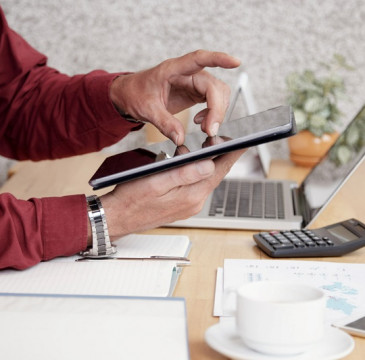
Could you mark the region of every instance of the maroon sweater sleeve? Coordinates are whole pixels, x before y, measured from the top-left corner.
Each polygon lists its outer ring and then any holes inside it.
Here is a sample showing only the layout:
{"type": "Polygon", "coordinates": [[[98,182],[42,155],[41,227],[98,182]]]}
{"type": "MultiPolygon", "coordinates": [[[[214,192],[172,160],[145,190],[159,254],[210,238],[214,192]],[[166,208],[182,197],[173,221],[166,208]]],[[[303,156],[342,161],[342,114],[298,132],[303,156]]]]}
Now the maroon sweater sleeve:
{"type": "Polygon", "coordinates": [[[115,109],[109,97],[109,90],[111,82],[118,74],[110,74],[101,70],[97,70],[85,75],[76,75],[71,77],[60,73],[46,65],[46,57],[35,50],[21,37],[9,28],[3,13],[0,7],[0,154],[13,159],[28,159],[37,160],[58,158],[86,153],[99,150],[118,141],[133,129],[141,127],[123,119],[115,109]]]}
{"type": "Polygon", "coordinates": [[[6,268],[25,269],[43,260],[48,260],[60,256],[67,256],[72,255],[86,248],[87,224],[86,200],[84,195],[78,195],[61,197],[34,199],[27,201],[15,199],[11,194],[0,194],[0,269],[6,268]]]}
{"type": "MultiPolygon", "coordinates": [[[[58,158],[96,151],[121,139],[130,131],[141,127],[124,120],[114,108],[109,96],[109,88],[112,81],[117,75],[98,70],[85,75],[69,76],[62,74],[46,65],[46,57],[34,49],[20,36],[8,27],[3,11],[0,6],[0,154],[10,158],[39,160],[58,158]]],[[[87,230],[87,216],[85,195],[78,195],[56,198],[31,199],[27,201],[19,200],[8,194],[0,194],[0,269],[9,267],[23,269],[42,261],[56,257],[74,254],[86,248],[87,230]]]]}

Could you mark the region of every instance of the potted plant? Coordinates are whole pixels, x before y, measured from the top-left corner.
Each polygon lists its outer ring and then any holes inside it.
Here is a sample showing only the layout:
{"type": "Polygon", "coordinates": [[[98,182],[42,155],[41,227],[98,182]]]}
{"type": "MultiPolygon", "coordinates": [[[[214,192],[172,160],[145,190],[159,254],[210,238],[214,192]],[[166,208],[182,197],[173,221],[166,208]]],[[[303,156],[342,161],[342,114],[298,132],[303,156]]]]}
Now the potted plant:
{"type": "Polygon", "coordinates": [[[351,162],[354,157],[358,156],[364,148],[365,144],[365,107],[356,115],[357,121],[352,122],[345,132],[341,134],[335,146],[330,149],[329,156],[330,160],[338,167],[342,168],[345,165],[351,162]]]}
{"type": "Polygon", "coordinates": [[[311,166],[315,165],[323,156],[338,136],[336,128],[341,122],[341,113],[338,107],[338,100],[345,94],[345,86],[344,81],[338,74],[340,68],[349,70],[351,67],[346,62],[343,56],[335,54],[332,61],[328,64],[320,63],[325,72],[320,75],[315,74],[314,71],[307,69],[300,73],[294,72],[287,76],[286,81],[288,93],[287,101],[293,108],[298,130],[298,134],[288,139],[290,152],[290,157],[292,161],[300,165],[311,166]]]}

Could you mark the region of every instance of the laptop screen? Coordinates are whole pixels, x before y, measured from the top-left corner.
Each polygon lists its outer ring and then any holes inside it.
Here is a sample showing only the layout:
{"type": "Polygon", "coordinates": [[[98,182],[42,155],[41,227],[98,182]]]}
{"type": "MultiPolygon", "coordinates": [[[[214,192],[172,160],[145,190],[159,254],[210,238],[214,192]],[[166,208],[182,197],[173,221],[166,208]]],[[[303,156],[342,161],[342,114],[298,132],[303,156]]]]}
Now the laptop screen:
{"type": "MultiPolygon", "coordinates": [[[[238,161],[235,164],[232,168],[228,176],[234,177],[257,178],[262,178],[267,176],[270,168],[271,160],[271,155],[268,144],[260,144],[260,145],[247,149],[244,156],[238,161]]],[[[254,114],[258,112],[254,98],[252,93],[248,75],[247,73],[243,72],[238,76],[238,85],[232,99],[231,103],[227,112],[225,121],[235,120],[245,116],[254,114]]]]}
{"type": "Polygon", "coordinates": [[[324,158],[312,170],[302,183],[299,189],[299,194],[304,197],[306,206],[304,224],[305,226],[316,217],[322,208],[332,197],[356,167],[364,159],[365,151],[365,105],[350,123],[332,146],[324,158]]]}

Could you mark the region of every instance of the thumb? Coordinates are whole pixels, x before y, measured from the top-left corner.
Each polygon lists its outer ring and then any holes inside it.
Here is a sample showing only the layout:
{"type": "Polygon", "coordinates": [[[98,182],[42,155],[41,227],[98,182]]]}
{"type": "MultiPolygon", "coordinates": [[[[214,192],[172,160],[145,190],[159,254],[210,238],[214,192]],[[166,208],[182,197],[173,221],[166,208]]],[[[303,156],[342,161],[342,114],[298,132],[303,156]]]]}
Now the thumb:
{"type": "MultiPolygon", "coordinates": [[[[147,179],[150,183],[149,189],[155,189],[159,196],[166,194],[175,188],[178,188],[182,186],[186,186],[197,183],[213,175],[215,170],[215,163],[211,160],[205,159],[178,167],[152,175],[147,179]]],[[[139,179],[142,181],[146,181],[146,179],[139,179]]]]}

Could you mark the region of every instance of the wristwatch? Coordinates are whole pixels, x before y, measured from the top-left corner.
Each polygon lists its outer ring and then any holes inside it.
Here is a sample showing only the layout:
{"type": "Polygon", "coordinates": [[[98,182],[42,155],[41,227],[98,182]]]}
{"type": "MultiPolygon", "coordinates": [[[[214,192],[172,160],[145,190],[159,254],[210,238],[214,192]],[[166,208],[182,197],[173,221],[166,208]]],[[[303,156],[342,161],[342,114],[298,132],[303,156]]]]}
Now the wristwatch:
{"type": "Polygon", "coordinates": [[[102,204],[98,196],[93,195],[86,198],[88,209],[88,216],[90,221],[92,233],[92,247],[87,249],[86,251],[83,251],[79,254],[85,257],[91,257],[95,258],[102,257],[107,257],[116,253],[116,246],[111,244],[106,221],[105,214],[102,204]]]}

